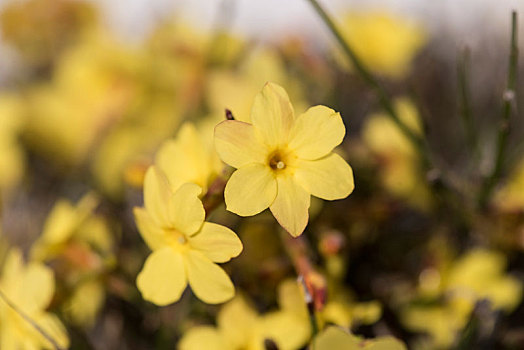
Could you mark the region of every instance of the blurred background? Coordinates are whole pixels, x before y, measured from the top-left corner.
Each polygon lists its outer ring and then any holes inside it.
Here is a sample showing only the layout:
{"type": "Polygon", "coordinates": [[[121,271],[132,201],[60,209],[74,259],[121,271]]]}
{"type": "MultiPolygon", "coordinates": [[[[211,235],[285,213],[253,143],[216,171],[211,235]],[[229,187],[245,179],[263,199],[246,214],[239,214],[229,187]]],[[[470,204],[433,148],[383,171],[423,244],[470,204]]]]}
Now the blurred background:
{"type": "MultiPolygon", "coordinates": [[[[385,90],[403,124],[425,145],[415,144],[391,119],[373,88],[349,60],[325,24],[307,0],[217,0],[213,1],[139,0],[0,0],[0,256],[4,262],[8,251],[18,247],[27,261],[42,264],[54,272],[55,294],[45,309],[58,317],[73,349],[172,349],[195,325],[214,324],[221,307],[202,304],[187,290],[180,302],[161,309],[143,300],[134,282],[149,252],[135,226],[131,208],[142,205],[142,182],[147,167],[154,163],[170,162],[165,150],[170,142],[189,154],[196,146],[213,155],[213,127],[224,118],[227,107],[237,119],[248,121],[252,99],[268,80],[286,88],[298,116],[312,105],[323,104],[340,112],[347,128],[346,137],[338,151],[354,169],[356,189],[346,200],[333,202],[312,201],[310,223],[303,239],[306,257],[324,282],[321,287],[327,296],[317,311],[325,324],[337,324],[365,337],[392,335],[404,341],[410,349],[524,349],[524,309],[522,298],[524,267],[524,122],[519,108],[524,98],[519,79],[514,90],[507,87],[511,32],[511,10],[522,22],[523,1],[322,0],[345,40],[385,90]],[[510,129],[502,156],[497,151],[506,124],[510,129]],[[505,101],[509,107],[508,120],[502,124],[505,101]]],[[[245,247],[240,257],[224,265],[237,289],[260,315],[285,307],[286,281],[297,277],[296,263],[269,213],[242,220],[219,205],[209,218],[237,231],[245,247]]],[[[204,189],[229,174],[223,164],[201,180],[204,189]]],[[[0,324],[0,339],[10,332],[4,320],[0,324]]],[[[524,48],[524,36],[520,28],[517,43],[524,48]]],[[[522,76],[522,62],[517,63],[515,76],[522,76]]]]}

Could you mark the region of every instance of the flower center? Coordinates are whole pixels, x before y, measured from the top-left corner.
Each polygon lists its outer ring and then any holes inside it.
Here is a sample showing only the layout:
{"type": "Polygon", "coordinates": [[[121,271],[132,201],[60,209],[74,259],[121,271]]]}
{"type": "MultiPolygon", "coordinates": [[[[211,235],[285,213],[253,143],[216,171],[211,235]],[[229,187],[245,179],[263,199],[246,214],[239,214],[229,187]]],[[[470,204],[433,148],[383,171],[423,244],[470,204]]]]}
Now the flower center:
{"type": "Polygon", "coordinates": [[[171,228],[165,228],[165,233],[167,237],[168,242],[172,245],[180,247],[180,246],[184,246],[188,241],[184,234],[181,233],[175,229],[171,228]]]}
{"type": "Polygon", "coordinates": [[[285,169],[287,166],[285,158],[282,153],[277,150],[270,154],[269,158],[268,156],[268,161],[269,165],[273,170],[277,171],[285,169]]]}

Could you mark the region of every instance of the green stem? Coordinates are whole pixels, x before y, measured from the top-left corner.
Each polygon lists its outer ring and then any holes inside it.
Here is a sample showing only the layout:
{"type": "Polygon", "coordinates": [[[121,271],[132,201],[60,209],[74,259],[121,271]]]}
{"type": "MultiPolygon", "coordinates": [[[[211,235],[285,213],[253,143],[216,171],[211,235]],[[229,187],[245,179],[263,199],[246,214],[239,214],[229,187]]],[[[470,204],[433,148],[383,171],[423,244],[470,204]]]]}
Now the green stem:
{"type": "Polygon", "coordinates": [[[494,165],[492,171],[486,179],[479,195],[479,205],[481,208],[485,207],[486,203],[489,198],[502,171],[506,155],[507,141],[510,130],[510,119],[512,110],[516,108],[516,93],[515,91],[517,78],[518,58],[518,41],[517,37],[518,27],[518,20],[516,11],[512,11],[511,39],[511,43],[507,81],[506,89],[503,94],[503,105],[500,123],[498,132],[494,165]]]}
{"type": "Polygon", "coordinates": [[[330,30],[350,60],[355,69],[369,86],[374,90],[378,97],[380,103],[391,119],[401,131],[415,146],[418,151],[426,169],[431,169],[431,164],[425,140],[418,135],[401,120],[394,108],[391,100],[385,90],[375,77],[371,73],[370,71],[357,56],[353,50],[346,41],[331,18],[322,7],[317,0],[308,0],[318,14],[330,30]]]}

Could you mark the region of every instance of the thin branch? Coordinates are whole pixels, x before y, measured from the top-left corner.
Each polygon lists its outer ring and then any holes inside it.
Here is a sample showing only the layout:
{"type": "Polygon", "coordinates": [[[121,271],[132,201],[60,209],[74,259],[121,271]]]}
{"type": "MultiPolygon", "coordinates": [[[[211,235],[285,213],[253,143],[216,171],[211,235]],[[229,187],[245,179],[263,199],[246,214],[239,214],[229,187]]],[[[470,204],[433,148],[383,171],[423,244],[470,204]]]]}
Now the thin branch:
{"type": "Polygon", "coordinates": [[[494,165],[492,171],[486,179],[479,195],[479,205],[481,208],[485,207],[486,203],[490,196],[501,173],[505,161],[508,136],[510,132],[510,119],[512,111],[516,109],[516,88],[518,61],[518,40],[517,36],[518,30],[518,20],[516,11],[512,11],[511,38],[511,46],[510,50],[508,72],[506,89],[503,94],[503,105],[500,123],[498,132],[494,165]]]}

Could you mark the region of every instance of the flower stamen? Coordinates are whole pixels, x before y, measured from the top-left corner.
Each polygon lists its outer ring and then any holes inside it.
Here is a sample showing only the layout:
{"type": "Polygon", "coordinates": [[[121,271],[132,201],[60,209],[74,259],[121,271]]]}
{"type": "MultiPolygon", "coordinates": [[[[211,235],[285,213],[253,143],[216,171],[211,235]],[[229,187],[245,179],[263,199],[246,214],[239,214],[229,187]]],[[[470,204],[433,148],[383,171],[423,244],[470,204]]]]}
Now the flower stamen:
{"type": "Polygon", "coordinates": [[[282,170],[286,168],[286,163],[283,158],[279,151],[275,151],[268,157],[269,159],[269,165],[271,169],[278,171],[278,170],[282,170]]]}

